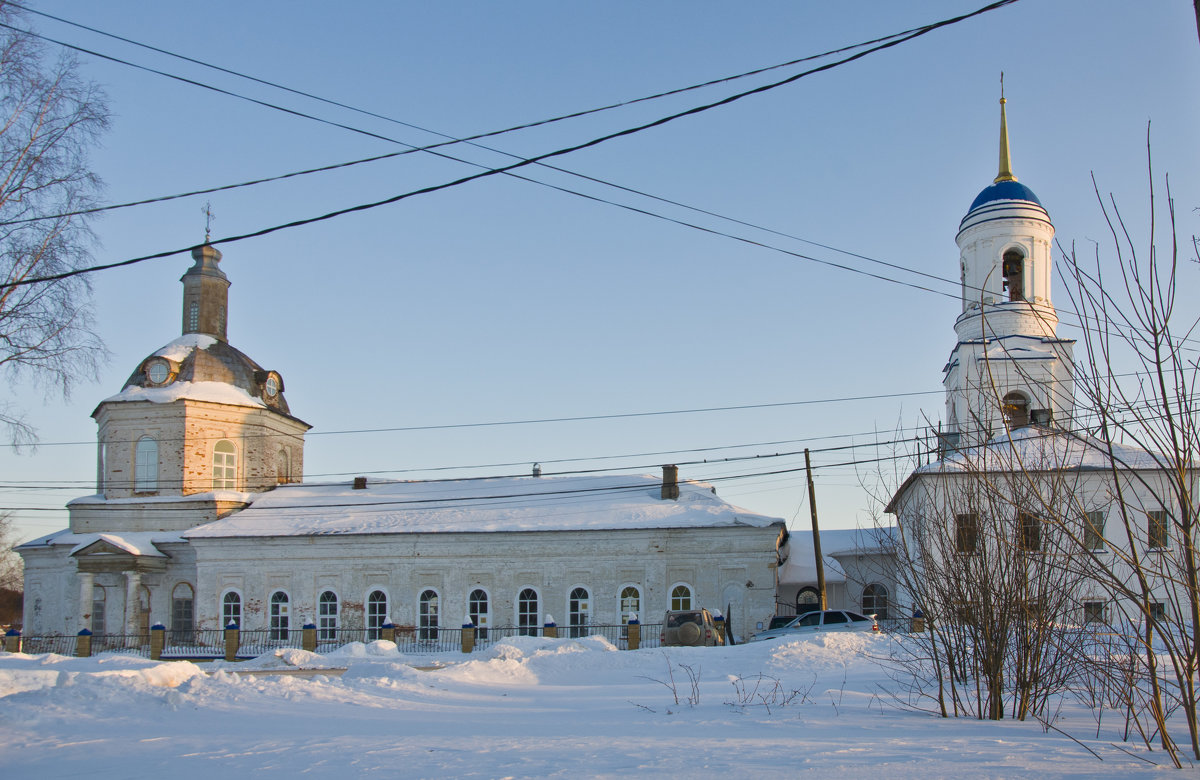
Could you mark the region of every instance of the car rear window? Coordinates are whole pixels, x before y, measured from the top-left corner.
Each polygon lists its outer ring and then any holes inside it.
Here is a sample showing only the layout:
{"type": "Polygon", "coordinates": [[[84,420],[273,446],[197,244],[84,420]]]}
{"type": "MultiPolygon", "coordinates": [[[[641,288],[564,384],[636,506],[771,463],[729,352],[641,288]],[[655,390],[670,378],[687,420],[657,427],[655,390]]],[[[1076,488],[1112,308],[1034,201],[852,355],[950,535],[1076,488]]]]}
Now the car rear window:
{"type": "Polygon", "coordinates": [[[667,627],[676,627],[683,623],[689,622],[702,623],[701,613],[697,612],[673,614],[667,616],[666,623],[667,627]]]}
{"type": "Polygon", "coordinates": [[[777,616],[770,619],[769,629],[779,628],[795,620],[795,616],[777,616]]]}
{"type": "Polygon", "coordinates": [[[826,625],[835,624],[841,624],[849,622],[845,613],[833,611],[825,613],[825,618],[824,622],[826,625]]]}

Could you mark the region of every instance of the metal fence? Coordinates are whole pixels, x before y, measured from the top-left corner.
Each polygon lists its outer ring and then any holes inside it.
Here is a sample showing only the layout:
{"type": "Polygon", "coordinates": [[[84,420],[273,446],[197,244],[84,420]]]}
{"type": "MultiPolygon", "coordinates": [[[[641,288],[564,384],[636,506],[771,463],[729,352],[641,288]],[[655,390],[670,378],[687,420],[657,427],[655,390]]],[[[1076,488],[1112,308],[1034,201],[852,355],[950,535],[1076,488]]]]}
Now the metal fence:
{"type": "MultiPolygon", "coordinates": [[[[226,629],[194,629],[185,631],[164,631],[161,657],[165,659],[201,659],[224,658],[226,629]]],[[[455,652],[462,650],[463,628],[417,628],[403,627],[394,630],[394,641],[399,651],[408,654],[426,654],[455,652]]],[[[237,658],[250,658],[282,648],[304,648],[304,629],[251,629],[239,631],[237,658]]],[[[383,637],[380,629],[340,628],[316,631],[316,653],[329,653],[354,642],[370,642],[383,637]]],[[[92,636],[91,653],[119,652],[147,657],[151,656],[151,636],[106,634],[92,636]]],[[[589,636],[603,636],[620,650],[628,649],[628,626],[614,624],[557,627],[558,638],[581,638],[589,636]]],[[[78,636],[28,636],[21,639],[21,651],[30,654],[54,653],[69,656],[76,655],[78,636]]],[[[474,651],[484,650],[502,640],[518,636],[544,636],[544,628],[500,626],[476,629],[474,651]]],[[[641,624],[639,647],[645,649],[659,647],[662,624],[641,624]]]]}

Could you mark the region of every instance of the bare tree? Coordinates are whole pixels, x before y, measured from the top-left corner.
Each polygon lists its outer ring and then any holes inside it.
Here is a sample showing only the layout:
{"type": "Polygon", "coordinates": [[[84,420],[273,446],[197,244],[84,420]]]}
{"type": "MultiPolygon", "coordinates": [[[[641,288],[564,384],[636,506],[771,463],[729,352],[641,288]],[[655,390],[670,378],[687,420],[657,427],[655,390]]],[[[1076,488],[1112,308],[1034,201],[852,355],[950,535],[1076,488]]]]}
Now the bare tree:
{"type": "MultiPolygon", "coordinates": [[[[76,380],[94,377],[105,348],[92,329],[89,285],[80,276],[48,283],[12,286],[24,280],[63,272],[86,264],[94,241],[86,216],[67,216],[93,205],[99,182],[88,166],[87,152],[108,123],[106,99],[96,86],[80,78],[76,62],[68,57],[52,58],[38,41],[9,27],[0,28],[0,373],[9,384],[26,380],[66,396],[76,380]]],[[[0,421],[15,444],[33,442],[36,435],[12,401],[0,401],[0,421]]],[[[20,28],[20,13],[7,3],[0,3],[0,22],[20,28]]]]}
{"type": "Polygon", "coordinates": [[[1093,435],[1109,459],[1118,523],[1108,533],[1115,554],[1105,578],[1124,622],[1138,626],[1139,657],[1150,682],[1152,712],[1159,723],[1161,746],[1180,764],[1168,721],[1171,711],[1183,714],[1194,758],[1200,759],[1197,676],[1200,641],[1200,558],[1197,553],[1200,446],[1200,400],[1195,396],[1200,372],[1196,336],[1200,320],[1188,308],[1195,296],[1179,294],[1194,289],[1196,269],[1185,252],[1196,247],[1196,238],[1180,243],[1168,178],[1164,178],[1165,203],[1159,202],[1148,140],[1150,219],[1147,238],[1136,240],[1113,198],[1096,194],[1110,230],[1112,262],[1104,262],[1099,244],[1094,258],[1087,262],[1072,249],[1064,252],[1069,294],[1085,327],[1080,341],[1086,352],[1076,371],[1076,393],[1096,418],[1093,435]],[[1122,443],[1135,445],[1155,459],[1154,477],[1131,467],[1120,454],[1122,443]],[[1160,211],[1167,217],[1165,235],[1158,235],[1160,211]],[[1153,500],[1130,500],[1134,494],[1149,495],[1153,500]],[[1161,655],[1169,662],[1159,669],[1161,655]],[[1114,280],[1104,270],[1115,271],[1114,280]]]}

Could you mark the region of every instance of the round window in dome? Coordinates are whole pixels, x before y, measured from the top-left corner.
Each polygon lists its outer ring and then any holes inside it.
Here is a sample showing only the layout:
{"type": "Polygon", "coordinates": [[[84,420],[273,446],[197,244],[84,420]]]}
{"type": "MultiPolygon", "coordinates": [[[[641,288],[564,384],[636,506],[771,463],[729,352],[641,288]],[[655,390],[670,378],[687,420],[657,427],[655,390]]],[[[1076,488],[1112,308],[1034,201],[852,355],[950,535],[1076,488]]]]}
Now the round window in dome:
{"type": "Polygon", "coordinates": [[[156,359],[147,362],[145,369],[145,374],[149,382],[154,385],[161,385],[167,382],[170,376],[170,367],[166,360],[160,359],[156,359]]]}
{"type": "Polygon", "coordinates": [[[267,378],[264,384],[264,391],[267,397],[274,398],[278,395],[280,387],[280,379],[276,374],[272,373],[267,378]]]}

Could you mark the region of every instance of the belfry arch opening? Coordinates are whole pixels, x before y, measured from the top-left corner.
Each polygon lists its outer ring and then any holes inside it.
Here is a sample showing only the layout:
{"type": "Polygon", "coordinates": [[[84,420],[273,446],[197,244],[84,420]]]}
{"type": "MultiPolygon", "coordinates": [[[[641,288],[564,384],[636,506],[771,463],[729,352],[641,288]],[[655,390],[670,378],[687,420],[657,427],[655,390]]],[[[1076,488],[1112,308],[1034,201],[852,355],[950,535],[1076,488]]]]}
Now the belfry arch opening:
{"type": "Polygon", "coordinates": [[[1002,407],[1007,427],[1013,429],[1028,426],[1030,422],[1030,408],[1029,399],[1023,393],[1014,391],[1006,394],[1002,400],[1002,407]]]}
{"type": "Polygon", "coordinates": [[[1025,254],[1019,249],[1013,248],[1005,251],[1002,256],[1003,285],[1009,301],[1025,301],[1025,291],[1024,268],[1025,254]]]}

